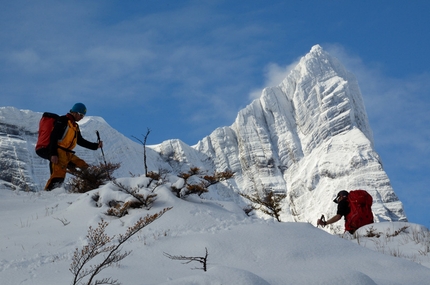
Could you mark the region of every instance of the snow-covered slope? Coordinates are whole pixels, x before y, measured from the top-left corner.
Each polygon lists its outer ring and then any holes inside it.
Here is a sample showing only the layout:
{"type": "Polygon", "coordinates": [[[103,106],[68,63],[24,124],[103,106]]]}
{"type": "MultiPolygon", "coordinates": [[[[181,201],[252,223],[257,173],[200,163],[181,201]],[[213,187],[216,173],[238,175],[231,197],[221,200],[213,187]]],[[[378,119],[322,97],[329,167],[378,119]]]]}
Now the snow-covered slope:
{"type": "MultiPolygon", "coordinates": [[[[323,284],[338,285],[350,284],[383,285],[418,285],[429,284],[430,264],[428,243],[430,236],[428,230],[409,223],[379,223],[374,225],[373,233],[385,232],[389,226],[392,232],[405,227],[401,234],[368,238],[364,237],[351,241],[329,234],[307,223],[281,223],[247,216],[242,209],[233,202],[209,200],[191,196],[186,199],[179,199],[172,194],[167,184],[156,189],[157,198],[151,210],[133,209],[126,216],[119,218],[106,215],[110,199],[124,199],[127,195],[110,183],[102,187],[84,194],[71,194],[60,188],[47,192],[0,191],[1,226],[0,239],[0,280],[1,285],[32,284],[72,284],[73,276],[69,271],[75,249],[80,250],[89,243],[86,237],[89,227],[97,228],[102,219],[109,223],[105,233],[110,237],[122,234],[140,218],[157,213],[166,207],[173,207],[160,218],[140,231],[121,247],[121,253],[132,251],[118,266],[110,266],[97,275],[98,279],[111,277],[126,285],[153,285],[157,284],[174,285],[217,285],[221,284],[246,285],[323,284]],[[196,260],[186,265],[183,261],[169,259],[165,254],[201,258],[205,256],[205,248],[208,252],[207,271],[191,270],[204,266],[196,260]],[[362,247],[374,247],[383,254],[362,247]],[[94,196],[99,197],[96,204],[94,196]]],[[[150,179],[145,177],[121,178],[120,183],[130,186],[148,185],[150,179]]],[[[93,258],[84,268],[101,262],[102,258],[93,258]]],[[[150,189],[142,188],[140,193],[147,193],[150,189]]],[[[117,245],[117,239],[113,239],[112,245],[117,245]]]]}
{"type": "MultiPolygon", "coordinates": [[[[337,60],[329,55],[319,46],[314,46],[280,85],[263,89],[261,97],[239,112],[232,126],[219,128],[193,146],[189,146],[177,139],[169,140],[147,148],[149,170],[157,171],[163,169],[176,174],[196,166],[209,173],[231,170],[236,173],[234,178],[211,187],[209,196],[214,199],[229,201],[242,205],[246,202],[237,193],[253,194],[257,192],[274,191],[288,194],[283,206],[282,221],[314,222],[323,213],[329,216],[334,215],[335,207],[331,201],[337,192],[343,189],[364,189],[370,192],[374,199],[373,210],[377,221],[407,221],[402,205],[391,187],[390,182],[374,149],[372,135],[357,81],[337,60]]],[[[0,109],[0,177],[3,188],[15,188],[41,190],[48,176],[47,162],[37,157],[33,151],[36,138],[38,121],[42,114],[8,107],[0,109]]],[[[80,123],[83,135],[89,140],[96,141],[95,130],[99,130],[105,145],[106,160],[113,162],[121,162],[122,166],[114,175],[120,177],[143,173],[143,146],[125,137],[112,128],[101,118],[88,116],[80,123]]],[[[77,154],[90,163],[102,162],[101,152],[87,150],[77,147],[77,154]]],[[[336,232],[344,231],[339,222],[329,231],[336,232]]]]}

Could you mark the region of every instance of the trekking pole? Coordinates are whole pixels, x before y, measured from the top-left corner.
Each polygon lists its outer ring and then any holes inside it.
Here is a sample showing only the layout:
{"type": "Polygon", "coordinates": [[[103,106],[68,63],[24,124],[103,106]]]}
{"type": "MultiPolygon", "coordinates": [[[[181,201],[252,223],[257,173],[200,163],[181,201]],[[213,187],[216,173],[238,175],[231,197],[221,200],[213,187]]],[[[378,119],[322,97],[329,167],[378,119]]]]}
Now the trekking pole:
{"type": "MultiPolygon", "coordinates": [[[[105,171],[106,169],[107,176],[109,180],[112,180],[109,173],[106,160],[105,157],[103,149],[103,147],[100,147],[101,149],[102,154],[105,166],[105,171]]],[[[100,135],[97,129],[96,132],[98,143],[100,143],[101,139],[100,140],[100,135]]]]}
{"type": "MultiPolygon", "coordinates": [[[[320,219],[324,224],[326,222],[325,217],[323,214],[320,219]]],[[[322,225],[322,228],[326,227],[324,226],[326,225],[322,225]]]]}

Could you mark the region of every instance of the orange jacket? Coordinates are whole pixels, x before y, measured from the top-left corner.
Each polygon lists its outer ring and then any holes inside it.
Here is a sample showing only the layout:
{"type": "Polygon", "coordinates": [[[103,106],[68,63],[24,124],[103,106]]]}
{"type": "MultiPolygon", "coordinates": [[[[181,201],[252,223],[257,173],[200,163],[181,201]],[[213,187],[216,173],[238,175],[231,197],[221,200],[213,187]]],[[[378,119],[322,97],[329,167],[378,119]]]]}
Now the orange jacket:
{"type": "Polygon", "coordinates": [[[93,143],[88,141],[83,138],[80,132],[79,125],[75,121],[71,114],[67,114],[67,115],[59,117],[54,124],[54,128],[51,134],[50,143],[50,155],[53,156],[59,155],[57,149],[60,148],[64,150],[72,152],[73,149],[78,145],[93,150],[97,150],[98,146],[98,143],[93,143]]]}
{"type": "Polygon", "coordinates": [[[79,127],[77,123],[70,120],[68,120],[66,128],[62,137],[58,142],[58,146],[64,149],[71,150],[72,150],[76,147],[77,143],[78,132],[80,132],[79,127]]]}

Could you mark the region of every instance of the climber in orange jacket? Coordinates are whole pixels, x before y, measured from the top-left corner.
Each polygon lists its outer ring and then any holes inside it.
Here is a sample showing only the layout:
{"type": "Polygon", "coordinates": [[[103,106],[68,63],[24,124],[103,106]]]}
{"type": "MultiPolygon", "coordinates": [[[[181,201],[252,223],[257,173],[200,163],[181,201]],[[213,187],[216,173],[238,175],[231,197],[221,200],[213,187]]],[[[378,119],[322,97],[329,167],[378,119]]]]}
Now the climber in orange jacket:
{"type": "Polygon", "coordinates": [[[72,108],[68,114],[59,117],[55,122],[50,138],[49,151],[51,176],[46,184],[45,190],[49,191],[60,186],[64,181],[68,169],[72,169],[77,168],[84,169],[88,168],[88,164],[83,160],[77,156],[73,150],[77,144],[85,148],[96,150],[104,146],[102,141],[94,143],[88,141],[83,138],[80,132],[79,125],[76,123],[81,120],[86,114],[86,106],[82,103],[76,103],[72,108]]]}

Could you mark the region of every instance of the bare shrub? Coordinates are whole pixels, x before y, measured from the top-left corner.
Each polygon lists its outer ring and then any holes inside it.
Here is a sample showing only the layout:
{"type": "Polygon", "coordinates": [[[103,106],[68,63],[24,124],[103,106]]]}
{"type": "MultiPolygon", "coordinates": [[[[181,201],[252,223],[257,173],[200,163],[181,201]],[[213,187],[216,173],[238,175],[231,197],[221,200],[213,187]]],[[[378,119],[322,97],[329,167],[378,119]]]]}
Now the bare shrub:
{"type": "Polygon", "coordinates": [[[133,226],[129,227],[124,235],[120,234],[115,241],[115,236],[109,236],[104,232],[109,223],[102,221],[99,223],[97,229],[90,226],[86,238],[88,242],[82,249],[76,248],[72,260],[69,270],[73,275],[72,285],[84,284],[89,285],[106,284],[117,285],[121,284],[117,280],[110,277],[108,278],[96,279],[96,276],[103,270],[112,266],[119,265],[120,261],[129,255],[132,251],[126,251],[122,252],[121,246],[134,235],[142,229],[153,222],[160,217],[171,208],[166,208],[161,211],[153,215],[148,215],[144,218],[140,218],[133,226]],[[101,259],[101,261],[95,261],[96,258],[101,259]]]}
{"type": "Polygon", "coordinates": [[[386,236],[389,237],[393,237],[397,236],[401,233],[407,233],[408,226],[403,226],[403,227],[395,231],[393,232],[395,233],[389,234],[387,232],[386,236]]]}
{"type": "Polygon", "coordinates": [[[203,257],[197,257],[179,256],[173,256],[164,252],[164,255],[169,258],[173,260],[183,260],[187,261],[182,264],[188,264],[194,261],[198,262],[202,264],[202,268],[193,268],[196,269],[201,269],[206,272],[207,270],[207,265],[208,251],[206,247],[205,250],[205,256],[203,257]]]}
{"type": "Polygon", "coordinates": [[[119,190],[126,193],[130,195],[137,200],[134,204],[133,207],[135,208],[139,208],[143,207],[149,210],[152,206],[153,203],[156,199],[157,194],[147,194],[147,195],[140,193],[140,191],[143,187],[144,186],[130,187],[125,185],[121,183],[116,180],[112,181],[114,185],[118,187],[119,190]]]}
{"type": "Polygon", "coordinates": [[[147,160],[146,149],[146,145],[147,139],[151,131],[148,127],[147,130],[147,131],[144,137],[143,141],[139,139],[138,138],[133,136],[133,138],[134,138],[141,143],[144,149],[144,166],[145,176],[149,175],[148,174],[147,160]]]}
{"type": "Polygon", "coordinates": [[[147,173],[146,177],[148,177],[152,179],[152,180],[156,180],[157,181],[161,179],[161,177],[160,173],[152,171],[151,171],[147,173]]]}
{"type": "MultiPolygon", "coordinates": [[[[368,247],[373,248],[377,251],[388,255],[408,259],[414,262],[420,263],[424,261],[430,252],[430,231],[423,227],[416,227],[409,225],[404,225],[395,230],[387,227],[384,232],[378,231],[372,226],[366,229],[366,233],[361,235],[354,235],[358,244],[368,247]],[[415,253],[405,254],[402,251],[403,247],[412,247],[415,253]]],[[[411,252],[409,248],[406,251],[411,252]]]]}
{"type": "Polygon", "coordinates": [[[174,186],[170,186],[172,191],[178,198],[183,198],[189,196],[187,195],[196,194],[199,196],[209,191],[208,189],[209,187],[222,181],[228,180],[234,176],[234,172],[229,170],[222,172],[217,172],[213,175],[207,175],[203,174],[201,170],[197,167],[190,167],[190,170],[187,172],[178,173],[178,177],[184,179],[184,187],[180,188],[174,186]],[[198,182],[189,182],[191,177],[195,177],[198,182]]]}
{"type": "Polygon", "coordinates": [[[199,196],[200,196],[204,193],[208,192],[208,190],[205,184],[204,183],[200,183],[198,184],[187,184],[186,187],[186,194],[184,195],[196,194],[199,196]]]}
{"type": "Polygon", "coordinates": [[[266,214],[275,218],[279,222],[281,222],[280,215],[282,210],[282,206],[281,202],[286,198],[286,194],[282,193],[277,193],[270,191],[264,191],[264,195],[260,195],[258,192],[253,195],[249,195],[241,193],[239,194],[254,203],[250,205],[254,210],[258,210],[266,214]]]}
{"type": "Polygon", "coordinates": [[[104,164],[100,163],[99,165],[91,165],[86,169],[75,169],[68,172],[75,176],[69,179],[70,191],[74,193],[84,193],[97,188],[104,184],[111,179],[113,172],[120,167],[120,163],[110,163],[104,164]]]}
{"type": "Polygon", "coordinates": [[[382,233],[381,232],[377,232],[376,229],[372,228],[374,227],[372,226],[367,230],[366,231],[365,237],[374,237],[378,238],[380,237],[382,233]]]}
{"type": "Polygon", "coordinates": [[[149,179],[147,187],[152,189],[149,191],[154,192],[159,186],[163,185],[168,181],[167,176],[170,172],[169,170],[161,168],[159,168],[157,173],[156,171],[151,171],[146,174],[146,177],[151,178],[149,179]]]}
{"type": "Polygon", "coordinates": [[[119,217],[119,218],[124,216],[128,214],[128,210],[130,207],[130,201],[124,203],[120,202],[122,203],[115,202],[117,203],[111,203],[109,204],[114,204],[107,210],[106,215],[119,217]]]}

